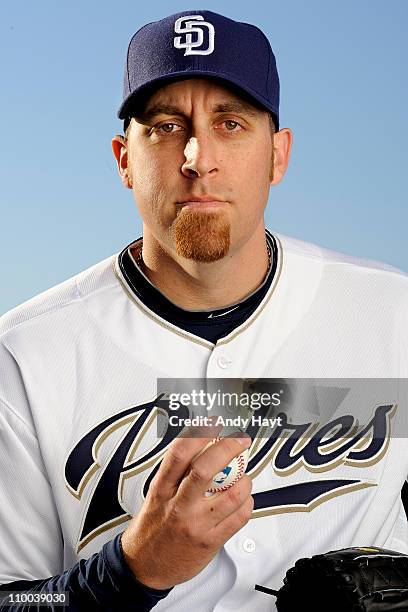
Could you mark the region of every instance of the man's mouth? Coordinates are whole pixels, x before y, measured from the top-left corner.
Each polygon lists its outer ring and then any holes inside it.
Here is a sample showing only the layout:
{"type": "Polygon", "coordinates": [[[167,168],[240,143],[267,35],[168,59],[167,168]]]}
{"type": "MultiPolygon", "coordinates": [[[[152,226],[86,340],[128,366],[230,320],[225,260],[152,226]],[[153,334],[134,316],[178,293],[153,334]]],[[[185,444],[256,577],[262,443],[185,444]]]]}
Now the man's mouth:
{"type": "Polygon", "coordinates": [[[221,199],[216,196],[209,195],[207,196],[193,196],[189,197],[184,200],[178,202],[182,207],[186,207],[193,208],[198,207],[203,208],[219,206],[219,205],[226,204],[226,201],[221,199]]]}

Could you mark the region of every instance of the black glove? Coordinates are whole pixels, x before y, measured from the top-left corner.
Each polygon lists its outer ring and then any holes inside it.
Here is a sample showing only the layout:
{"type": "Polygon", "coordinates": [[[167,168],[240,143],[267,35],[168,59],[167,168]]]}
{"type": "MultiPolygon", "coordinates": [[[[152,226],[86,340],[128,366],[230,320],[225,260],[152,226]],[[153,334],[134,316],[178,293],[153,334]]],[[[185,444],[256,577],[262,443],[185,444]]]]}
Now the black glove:
{"type": "Polygon", "coordinates": [[[278,592],[255,584],[255,589],[277,596],[276,607],[279,612],[300,612],[304,610],[310,610],[314,612],[352,612],[365,611],[372,612],[403,611],[408,612],[408,555],[385,549],[368,547],[348,548],[298,560],[292,568],[287,571],[283,586],[278,592]]]}

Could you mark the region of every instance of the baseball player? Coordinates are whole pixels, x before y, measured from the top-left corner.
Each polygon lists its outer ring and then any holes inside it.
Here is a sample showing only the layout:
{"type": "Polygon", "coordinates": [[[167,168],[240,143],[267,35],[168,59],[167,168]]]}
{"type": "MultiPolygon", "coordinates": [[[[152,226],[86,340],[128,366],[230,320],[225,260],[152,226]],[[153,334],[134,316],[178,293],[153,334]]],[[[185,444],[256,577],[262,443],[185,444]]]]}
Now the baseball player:
{"type": "Polygon", "coordinates": [[[67,594],[71,610],[106,610],[225,611],[266,612],[274,607],[270,599],[254,588],[256,583],[278,590],[286,570],[300,557],[348,546],[377,546],[408,553],[408,528],[400,493],[408,472],[408,454],[403,440],[389,434],[389,423],[395,418],[395,406],[378,406],[366,426],[376,444],[362,440],[356,429],[324,450],[324,433],[301,446],[292,444],[297,427],[284,420],[260,443],[251,427],[243,437],[228,437],[202,451],[217,430],[211,429],[201,438],[158,433],[157,379],[400,378],[408,377],[408,279],[402,272],[381,264],[352,258],[265,230],[264,213],[270,187],[280,183],[288,165],[292,141],[291,130],[279,127],[279,83],[274,54],[265,35],[256,27],[204,10],[191,10],[146,25],[131,38],[126,59],[124,97],[118,116],[125,121],[125,136],[115,136],[112,145],[122,183],[133,192],[143,223],[143,235],[113,256],[31,300],[2,317],[0,325],[0,444],[2,502],[0,506],[0,580],[2,591],[20,591],[20,599],[7,600],[11,610],[22,610],[26,602],[46,602],[51,610],[67,594]],[[252,444],[247,472],[234,486],[214,496],[205,496],[211,477],[252,444]]]}

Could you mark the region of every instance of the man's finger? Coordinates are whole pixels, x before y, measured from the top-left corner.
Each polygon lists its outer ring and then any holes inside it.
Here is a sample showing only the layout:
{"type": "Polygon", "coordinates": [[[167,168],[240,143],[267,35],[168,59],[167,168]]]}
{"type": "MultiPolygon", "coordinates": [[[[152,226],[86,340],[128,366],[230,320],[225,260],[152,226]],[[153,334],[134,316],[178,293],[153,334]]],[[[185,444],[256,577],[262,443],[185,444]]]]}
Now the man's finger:
{"type": "Polygon", "coordinates": [[[151,485],[156,489],[158,495],[164,499],[169,499],[173,496],[179,485],[189,468],[193,459],[220,431],[221,426],[214,427],[202,428],[198,432],[198,428],[191,429],[183,431],[183,435],[175,439],[169,446],[165,454],[159,469],[151,485]]]}
{"type": "Polygon", "coordinates": [[[208,497],[202,497],[202,512],[207,515],[208,523],[211,528],[215,527],[236,511],[250,495],[252,490],[252,480],[248,475],[244,474],[234,485],[223,491],[218,492],[208,497]]]}
{"type": "Polygon", "coordinates": [[[254,506],[254,498],[250,495],[236,510],[219,523],[211,530],[214,536],[225,543],[228,540],[236,533],[251,519],[254,506]]]}

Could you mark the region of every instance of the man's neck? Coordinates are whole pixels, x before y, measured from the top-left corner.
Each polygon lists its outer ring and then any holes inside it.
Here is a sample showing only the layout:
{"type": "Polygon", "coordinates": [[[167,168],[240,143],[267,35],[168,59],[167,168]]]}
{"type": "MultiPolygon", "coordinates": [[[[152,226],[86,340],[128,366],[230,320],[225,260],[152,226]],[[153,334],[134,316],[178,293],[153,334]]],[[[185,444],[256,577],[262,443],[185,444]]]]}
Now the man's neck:
{"type": "Polygon", "coordinates": [[[200,263],[177,256],[173,256],[167,252],[153,239],[145,233],[143,241],[143,260],[139,264],[143,272],[153,285],[158,289],[172,302],[183,309],[192,310],[216,310],[239,302],[255,291],[262,283],[268,271],[269,261],[264,227],[260,226],[248,242],[231,252],[221,260],[210,263],[200,263]]]}

